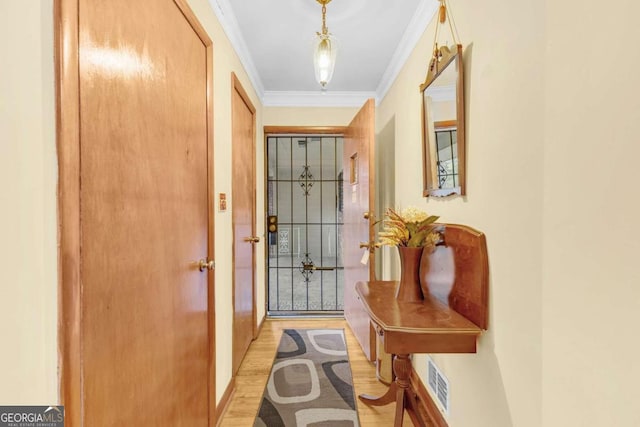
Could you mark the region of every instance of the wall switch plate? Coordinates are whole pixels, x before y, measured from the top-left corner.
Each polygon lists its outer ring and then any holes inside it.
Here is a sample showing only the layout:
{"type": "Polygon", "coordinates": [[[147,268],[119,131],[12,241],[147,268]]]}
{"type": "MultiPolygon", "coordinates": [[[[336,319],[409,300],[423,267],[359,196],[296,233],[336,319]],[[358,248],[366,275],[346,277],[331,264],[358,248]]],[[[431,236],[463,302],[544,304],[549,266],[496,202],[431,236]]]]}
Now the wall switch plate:
{"type": "Polygon", "coordinates": [[[219,193],[219,203],[218,208],[220,212],[223,212],[227,210],[227,204],[226,193],[219,193]]]}

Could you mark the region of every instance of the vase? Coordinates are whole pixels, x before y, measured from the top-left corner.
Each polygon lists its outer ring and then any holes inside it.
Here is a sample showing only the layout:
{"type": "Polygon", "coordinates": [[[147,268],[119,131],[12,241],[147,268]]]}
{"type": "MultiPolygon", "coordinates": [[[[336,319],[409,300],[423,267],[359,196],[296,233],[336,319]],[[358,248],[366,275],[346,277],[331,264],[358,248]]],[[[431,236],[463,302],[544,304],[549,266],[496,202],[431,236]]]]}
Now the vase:
{"type": "Polygon", "coordinates": [[[396,299],[405,302],[421,302],[423,299],[423,294],[420,282],[420,267],[423,251],[423,247],[410,247],[398,246],[398,250],[400,257],[400,265],[401,271],[400,280],[396,294],[396,299]]]}

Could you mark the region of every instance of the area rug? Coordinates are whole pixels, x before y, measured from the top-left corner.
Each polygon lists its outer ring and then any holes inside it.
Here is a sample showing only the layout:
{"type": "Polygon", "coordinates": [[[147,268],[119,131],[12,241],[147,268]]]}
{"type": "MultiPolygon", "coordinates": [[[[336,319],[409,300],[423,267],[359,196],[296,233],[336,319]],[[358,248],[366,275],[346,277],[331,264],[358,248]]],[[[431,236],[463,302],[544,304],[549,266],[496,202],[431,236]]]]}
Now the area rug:
{"type": "Polygon", "coordinates": [[[259,410],[254,423],[254,427],[301,427],[305,426],[322,427],[356,427],[360,425],[355,401],[352,377],[343,329],[288,329],[283,332],[259,410]]]}

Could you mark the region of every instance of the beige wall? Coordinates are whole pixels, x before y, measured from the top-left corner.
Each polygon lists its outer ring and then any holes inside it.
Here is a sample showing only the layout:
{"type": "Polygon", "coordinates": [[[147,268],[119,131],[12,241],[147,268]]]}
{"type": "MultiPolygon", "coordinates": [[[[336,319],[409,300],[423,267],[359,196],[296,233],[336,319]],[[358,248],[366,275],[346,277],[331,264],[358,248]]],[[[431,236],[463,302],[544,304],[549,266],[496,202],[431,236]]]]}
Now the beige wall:
{"type": "MultiPolygon", "coordinates": [[[[456,0],[452,6],[465,50],[467,113],[468,196],[441,200],[420,198],[420,101],[417,86],[425,77],[433,28],[427,31],[378,111],[378,129],[395,118],[396,136],[396,202],[400,205],[414,204],[441,216],[444,221],[467,223],[487,233],[490,263],[490,324],[475,355],[438,355],[433,357],[450,380],[451,398],[450,426],[523,426],[640,425],[640,413],[635,402],[640,374],[636,357],[640,347],[635,337],[640,294],[640,276],[634,266],[640,250],[640,231],[635,227],[640,209],[633,185],[640,180],[636,160],[640,155],[637,138],[640,128],[639,74],[640,52],[622,42],[639,38],[636,22],[640,6],[628,0],[618,5],[613,18],[603,20],[602,4],[596,1],[514,2],[456,0]]],[[[426,360],[419,355],[414,363],[424,379],[426,360]]]]}
{"type": "MultiPolygon", "coordinates": [[[[421,130],[421,98],[418,85],[425,79],[433,36],[432,25],[425,33],[389,92],[379,105],[377,116],[378,133],[395,119],[395,200],[398,207],[414,205],[441,216],[441,221],[467,224],[487,233],[490,266],[490,328],[480,339],[477,355],[433,355],[434,359],[450,381],[451,412],[448,420],[453,427],[537,427],[541,426],[542,330],[541,306],[542,278],[542,205],[543,131],[540,125],[543,117],[543,73],[540,67],[544,52],[544,6],[541,2],[488,0],[483,2],[455,0],[452,6],[462,41],[465,45],[467,113],[468,196],[442,199],[426,199],[422,197],[421,130]]],[[[417,371],[426,379],[426,356],[418,355],[413,359],[417,371]]]]}
{"type": "Polygon", "coordinates": [[[545,425],[572,426],[640,426],[640,408],[637,400],[640,381],[638,314],[640,307],[640,274],[638,268],[640,249],[640,201],[638,197],[640,146],[638,142],[640,131],[640,52],[635,44],[640,38],[637,19],[640,14],[640,3],[628,0],[616,2],[613,14],[605,20],[601,1],[590,0],[579,2],[550,2],[546,20],[547,38],[544,68],[546,83],[544,158],[543,254],[544,260],[542,299],[543,329],[543,421],[545,425]]]}
{"type": "Polygon", "coordinates": [[[0,405],[15,404],[53,404],[58,402],[57,365],[57,255],[56,201],[57,167],[55,144],[55,131],[52,0],[5,0],[0,3],[0,115],[0,340],[0,405]]]}

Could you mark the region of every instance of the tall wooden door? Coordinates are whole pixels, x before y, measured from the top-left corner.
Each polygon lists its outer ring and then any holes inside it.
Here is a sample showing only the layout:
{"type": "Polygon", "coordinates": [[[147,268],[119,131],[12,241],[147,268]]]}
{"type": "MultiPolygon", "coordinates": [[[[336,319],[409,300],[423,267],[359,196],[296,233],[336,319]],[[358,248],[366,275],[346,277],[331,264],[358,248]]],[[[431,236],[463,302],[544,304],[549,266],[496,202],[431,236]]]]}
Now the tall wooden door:
{"type": "Polygon", "coordinates": [[[375,257],[374,248],[371,244],[375,238],[373,229],[374,219],[374,193],[375,103],[370,98],[359,111],[346,129],[343,154],[344,176],[344,195],[343,258],[345,270],[344,307],[345,317],[369,360],[375,360],[375,336],[368,317],[355,293],[355,284],[359,281],[367,281],[375,278],[375,257]]]}
{"type": "Polygon", "coordinates": [[[232,368],[235,375],[256,332],[255,281],[255,248],[260,239],[256,235],[255,227],[256,207],[255,159],[255,109],[235,74],[232,74],[232,163],[233,167],[232,184],[233,249],[234,257],[233,290],[234,311],[233,324],[233,347],[232,368]]]}
{"type": "Polygon", "coordinates": [[[212,170],[211,87],[211,43],[187,6],[180,0],[129,1],[61,0],[59,46],[64,55],[58,59],[61,72],[61,190],[63,319],[73,319],[63,327],[63,387],[64,401],[70,413],[69,425],[102,426],[146,425],[207,426],[215,410],[213,284],[212,264],[213,222],[211,206],[212,170]],[[77,247],[73,248],[73,215],[65,210],[74,203],[72,177],[74,166],[78,172],[79,228],[77,247]],[[77,111],[78,158],[72,157],[74,137],[64,133],[71,127],[73,110],[77,111]],[[79,265],[79,279],[73,277],[74,265],[79,265]],[[79,98],[74,101],[71,96],[74,86],[79,98]],[[76,65],[76,82],[71,78],[76,65]]]}

